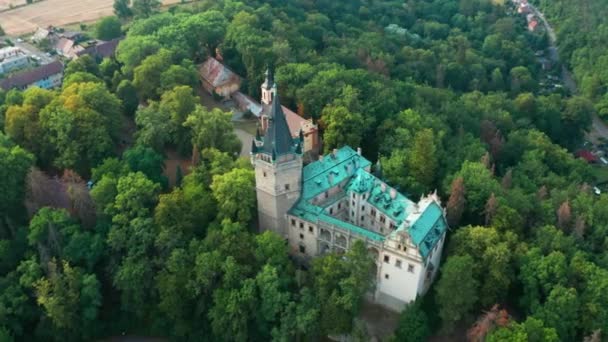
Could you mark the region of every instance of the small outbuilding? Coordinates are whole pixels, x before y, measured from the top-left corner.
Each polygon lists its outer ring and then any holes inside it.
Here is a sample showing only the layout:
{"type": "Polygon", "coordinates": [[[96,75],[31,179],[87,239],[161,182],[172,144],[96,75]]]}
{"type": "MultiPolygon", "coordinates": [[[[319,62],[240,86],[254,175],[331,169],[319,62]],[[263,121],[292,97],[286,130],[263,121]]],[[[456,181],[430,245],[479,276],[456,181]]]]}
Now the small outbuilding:
{"type": "Polygon", "coordinates": [[[209,57],[204,63],[199,66],[199,73],[203,87],[211,94],[215,94],[227,98],[240,89],[241,82],[241,78],[227,67],[213,57],[209,57]]]}

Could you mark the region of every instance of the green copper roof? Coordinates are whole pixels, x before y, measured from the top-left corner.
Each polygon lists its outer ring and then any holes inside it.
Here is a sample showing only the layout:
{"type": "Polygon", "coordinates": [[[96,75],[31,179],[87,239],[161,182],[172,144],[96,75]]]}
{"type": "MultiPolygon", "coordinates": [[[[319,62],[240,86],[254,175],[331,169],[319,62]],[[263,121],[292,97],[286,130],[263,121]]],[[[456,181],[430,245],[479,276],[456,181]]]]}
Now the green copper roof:
{"type": "Polygon", "coordinates": [[[443,216],[443,211],[435,202],[431,202],[427,207],[423,213],[419,217],[411,226],[408,230],[408,232],[414,244],[418,246],[421,255],[426,258],[431,250],[439,240],[447,228],[447,225],[443,216]]]}
{"type": "Polygon", "coordinates": [[[331,153],[323,157],[323,158],[304,167],[303,174],[303,186],[302,197],[306,199],[310,199],[351,178],[358,169],[365,168],[371,165],[371,162],[360,155],[350,147],[346,146],[337,150],[335,154],[331,153]]]}
{"type": "MultiPolygon", "coordinates": [[[[350,147],[346,146],[330,154],[325,156],[320,160],[307,165],[303,170],[303,183],[302,194],[298,202],[291,209],[288,213],[310,222],[324,222],[352,232],[357,235],[376,241],[384,241],[386,237],[382,234],[363,228],[329,215],[325,212],[325,208],[328,204],[335,203],[338,197],[342,198],[353,192],[365,195],[365,200],[370,205],[396,223],[399,227],[397,231],[404,229],[402,223],[413,210],[415,204],[410,200],[395,190],[391,196],[391,188],[366,170],[372,164],[350,147]],[[313,204],[313,198],[338,185],[344,186],[338,192],[313,204]]],[[[425,259],[447,228],[441,207],[433,201],[407,230],[414,244],[418,246],[421,256],[425,259]]]]}
{"type": "Polygon", "coordinates": [[[408,213],[408,208],[414,203],[395,190],[395,198],[390,197],[391,188],[385,185],[385,191],[381,190],[383,182],[365,170],[359,169],[352,180],[348,185],[348,190],[360,193],[367,193],[367,202],[399,225],[404,220],[408,213]]]}

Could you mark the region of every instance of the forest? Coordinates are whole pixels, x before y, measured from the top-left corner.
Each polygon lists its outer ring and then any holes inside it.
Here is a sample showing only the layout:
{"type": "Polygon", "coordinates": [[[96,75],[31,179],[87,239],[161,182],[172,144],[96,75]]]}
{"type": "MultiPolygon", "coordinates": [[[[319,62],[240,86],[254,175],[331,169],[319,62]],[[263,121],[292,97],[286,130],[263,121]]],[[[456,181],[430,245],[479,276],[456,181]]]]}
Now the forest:
{"type": "Polygon", "coordinates": [[[537,0],[536,2],[550,20],[555,23],[561,57],[565,60],[567,66],[574,74],[580,89],[580,93],[594,102],[598,113],[604,120],[608,120],[608,96],[606,90],[608,83],[608,76],[606,72],[608,65],[608,53],[604,47],[608,34],[608,28],[604,20],[608,13],[608,9],[601,0],[585,0],[573,2],[559,0],[555,1],[537,0]]]}
{"type": "Polygon", "coordinates": [[[558,27],[566,61],[571,65],[582,88],[580,96],[539,92],[540,66],[533,55],[541,38],[525,30],[525,18],[510,14],[508,2],[484,0],[202,0],[161,11],[156,1],[139,1],[133,9],[126,0],[115,1],[117,20],[104,20],[105,25],[120,25],[125,38],[120,42],[115,58],[99,60],[84,56],[67,64],[62,89],[0,92],[0,272],[0,341],[89,341],[120,335],[159,336],[178,341],[316,341],[328,335],[350,334],[356,342],[370,339],[358,312],[371,285],[371,261],[363,244],[356,244],[345,257],[332,254],[317,258],[307,269],[293,264],[282,237],[269,232],[257,235],[254,175],[249,160],[236,157],[242,145],[233,132],[230,114],[200,105],[197,64],[220,53],[225,63],[246,80],[241,89],[256,99],[267,67],[274,68],[283,104],[320,123],[325,151],[344,145],[360,146],[368,159],[379,162],[384,179],[414,200],[436,188],[445,202],[450,229],[440,274],[430,291],[402,311],[393,341],[424,341],[431,336],[466,337],[472,341],[600,341],[608,326],[608,195],[594,195],[595,169],[572,154],[583,142],[595,110],[601,113],[605,70],[601,68],[601,11],[593,11],[600,0],[545,2],[549,16],[563,19],[558,27]],[[192,161],[191,169],[164,169],[168,150],[192,161]],[[589,32],[576,23],[578,14],[591,16],[589,32]],[[590,4],[571,14],[568,6],[590,4]]]}

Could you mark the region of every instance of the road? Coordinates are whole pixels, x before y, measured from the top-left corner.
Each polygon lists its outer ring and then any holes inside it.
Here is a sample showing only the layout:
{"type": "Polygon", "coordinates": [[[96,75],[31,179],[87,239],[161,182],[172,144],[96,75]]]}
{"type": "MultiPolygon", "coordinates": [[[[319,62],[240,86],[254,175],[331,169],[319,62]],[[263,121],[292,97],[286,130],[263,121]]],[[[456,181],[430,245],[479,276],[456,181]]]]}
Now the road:
{"type": "MultiPolygon", "coordinates": [[[[530,3],[529,6],[535,15],[540,19],[548,34],[550,46],[548,49],[550,59],[555,63],[559,62],[559,53],[557,43],[557,37],[555,31],[546,19],[543,13],[530,3]]],[[[591,130],[588,133],[587,137],[597,143],[597,138],[602,137],[608,140],[608,126],[594,112],[593,117],[591,130]]],[[[565,87],[569,90],[571,94],[577,94],[578,91],[576,83],[570,72],[565,65],[562,65],[562,73],[561,77],[565,87]]]]}

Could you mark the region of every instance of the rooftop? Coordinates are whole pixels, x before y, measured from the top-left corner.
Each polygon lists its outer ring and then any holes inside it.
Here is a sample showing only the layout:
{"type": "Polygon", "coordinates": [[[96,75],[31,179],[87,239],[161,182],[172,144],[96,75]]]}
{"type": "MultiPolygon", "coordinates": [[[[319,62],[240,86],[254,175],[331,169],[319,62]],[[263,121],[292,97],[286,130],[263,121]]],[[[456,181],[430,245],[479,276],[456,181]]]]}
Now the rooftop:
{"type": "Polygon", "coordinates": [[[202,78],[214,87],[219,87],[231,83],[236,82],[240,82],[240,77],[233,72],[227,67],[213,57],[209,57],[199,68],[199,72],[202,78]]]}
{"type": "Polygon", "coordinates": [[[371,166],[371,162],[360,155],[349,146],[345,146],[304,167],[303,172],[303,191],[302,196],[308,200],[351,178],[357,169],[371,166]]]}
{"type": "Polygon", "coordinates": [[[55,62],[48,64],[40,66],[31,70],[24,71],[2,80],[0,80],[0,88],[7,90],[14,88],[19,88],[23,87],[28,86],[43,79],[63,72],[63,65],[60,61],[55,61],[55,62]]]}
{"type": "MultiPolygon", "coordinates": [[[[447,224],[443,218],[443,211],[436,202],[430,202],[423,212],[417,218],[407,231],[411,238],[413,243],[418,247],[421,254],[425,259],[447,228],[447,224]]],[[[403,225],[398,231],[406,228],[403,225]]]]}
{"type": "Polygon", "coordinates": [[[366,195],[366,201],[389,218],[397,223],[398,228],[393,234],[405,231],[411,236],[412,242],[418,247],[422,257],[426,258],[441,237],[447,226],[443,216],[443,210],[436,201],[436,197],[425,197],[418,205],[370,173],[366,170],[372,163],[350,147],[345,146],[304,167],[303,172],[303,183],[302,194],[299,200],[289,213],[311,222],[324,222],[352,232],[356,234],[375,241],[383,241],[386,237],[381,234],[336,218],[325,213],[326,201],[313,203],[312,199],[332,188],[342,185],[342,189],[335,196],[345,196],[349,193],[353,192],[366,195]]]}

